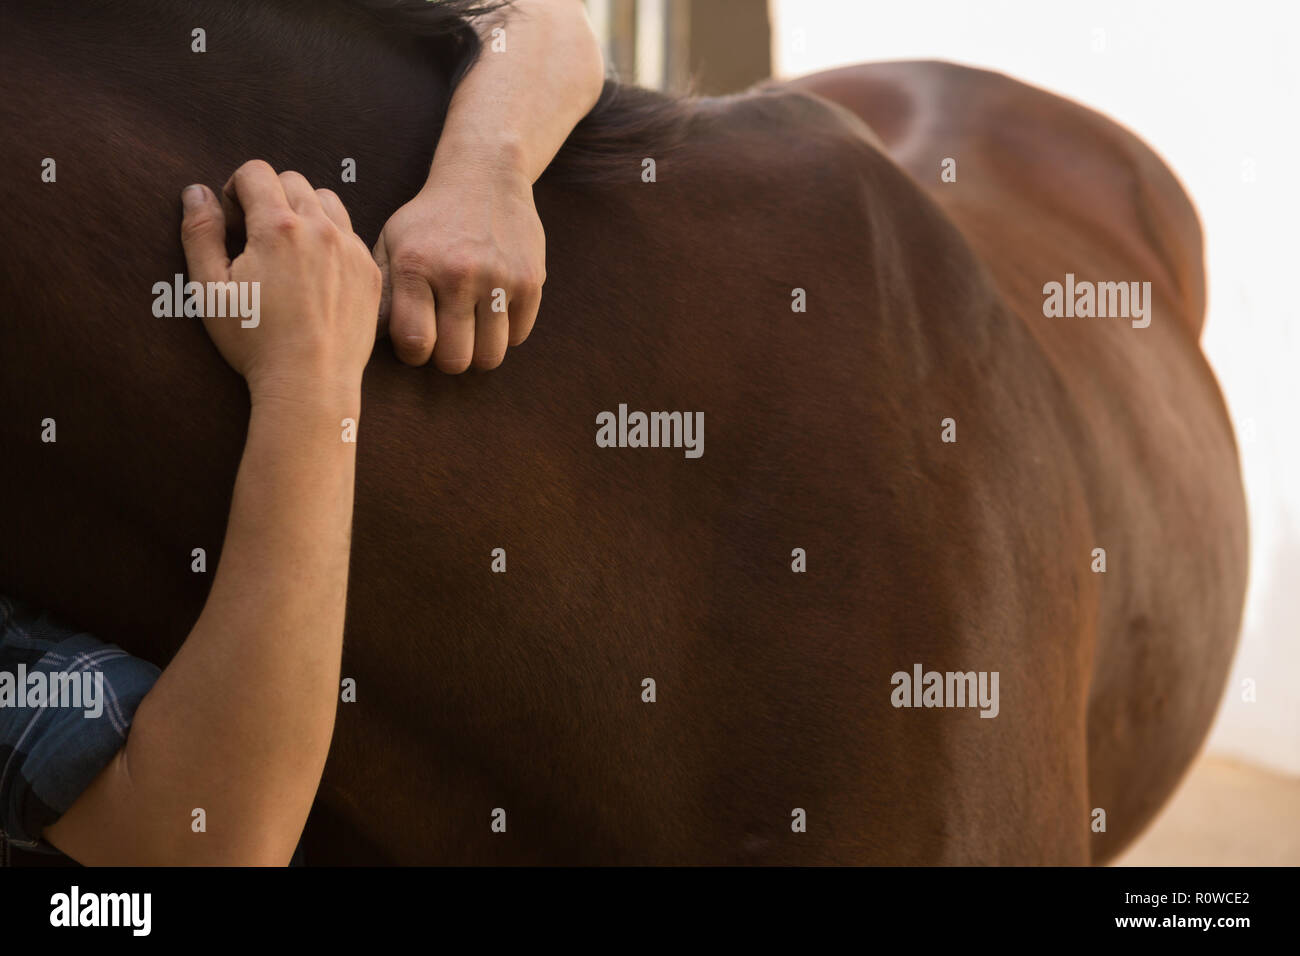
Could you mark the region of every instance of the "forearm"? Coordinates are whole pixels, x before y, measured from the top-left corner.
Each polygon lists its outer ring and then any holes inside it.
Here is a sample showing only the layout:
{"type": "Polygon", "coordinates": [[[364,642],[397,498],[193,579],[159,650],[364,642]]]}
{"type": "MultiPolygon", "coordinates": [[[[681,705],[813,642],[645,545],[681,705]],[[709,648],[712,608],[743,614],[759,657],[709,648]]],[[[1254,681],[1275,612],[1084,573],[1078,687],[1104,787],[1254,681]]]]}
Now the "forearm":
{"type": "Polygon", "coordinates": [[[435,155],[429,180],[503,171],[524,176],[530,184],[539,177],[577,123],[595,104],[603,85],[604,68],[600,48],[580,0],[515,0],[503,16],[489,16],[477,25],[484,39],[484,51],[454,93],[435,155]],[[504,26],[505,51],[493,52],[491,29],[504,26]]]}
{"type": "Polygon", "coordinates": [[[247,440],[234,491],[225,544],[208,600],[187,640],[138,709],[124,749],[73,808],[47,832],[47,839],[65,849],[74,844],[83,863],[288,863],[310,809],[328,751],[337,703],[352,512],[355,444],[342,441],[341,419],[359,415],[359,387],[318,392],[308,389],[295,398],[254,399],[247,440]],[[206,812],[206,833],[191,832],[191,814],[198,807],[206,812]]]}

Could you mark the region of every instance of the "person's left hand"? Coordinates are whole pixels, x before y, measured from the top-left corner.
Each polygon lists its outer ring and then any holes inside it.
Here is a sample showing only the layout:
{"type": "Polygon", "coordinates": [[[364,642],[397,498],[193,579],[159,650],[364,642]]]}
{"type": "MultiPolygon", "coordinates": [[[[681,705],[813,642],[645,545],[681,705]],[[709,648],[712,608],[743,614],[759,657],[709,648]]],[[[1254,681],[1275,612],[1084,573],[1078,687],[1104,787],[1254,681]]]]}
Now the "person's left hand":
{"type": "Polygon", "coordinates": [[[372,252],[385,278],[380,310],[380,329],[386,324],[398,358],[410,365],[425,365],[432,355],[439,370],[459,374],[471,365],[479,369],[493,369],[502,362],[508,345],[517,345],[526,339],[536,318],[545,276],[545,238],[527,177],[516,173],[489,174],[478,172],[453,182],[436,177],[388,220],[372,252]]]}

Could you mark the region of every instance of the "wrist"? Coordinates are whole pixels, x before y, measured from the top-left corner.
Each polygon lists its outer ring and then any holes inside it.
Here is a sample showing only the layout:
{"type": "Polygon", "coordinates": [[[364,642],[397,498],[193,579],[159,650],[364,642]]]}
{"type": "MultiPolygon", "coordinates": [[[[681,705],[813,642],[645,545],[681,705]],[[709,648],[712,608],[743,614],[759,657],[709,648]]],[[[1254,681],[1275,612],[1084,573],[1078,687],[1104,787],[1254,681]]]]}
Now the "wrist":
{"type": "Polygon", "coordinates": [[[297,408],[309,413],[335,411],[340,415],[354,415],[359,411],[361,373],[339,373],[313,374],[300,370],[271,370],[248,375],[247,380],[253,410],[265,408],[297,408]]]}
{"type": "Polygon", "coordinates": [[[450,183],[486,183],[494,186],[511,185],[530,188],[540,172],[532,170],[525,144],[517,137],[507,134],[499,134],[468,139],[444,136],[436,150],[426,187],[450,183]]]}

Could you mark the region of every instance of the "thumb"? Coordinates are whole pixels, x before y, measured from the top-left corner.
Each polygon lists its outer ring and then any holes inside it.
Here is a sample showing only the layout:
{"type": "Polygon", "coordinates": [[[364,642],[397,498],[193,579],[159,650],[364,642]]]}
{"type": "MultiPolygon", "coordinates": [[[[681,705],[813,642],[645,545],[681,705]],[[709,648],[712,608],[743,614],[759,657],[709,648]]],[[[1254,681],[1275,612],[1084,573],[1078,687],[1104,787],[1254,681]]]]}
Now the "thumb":
{"type": "Polygon", "coordinates": [[[203,282],[223,280],[228,277],[230,264],[225,245],[225,216],[214,194],[204,185],[190,185],[182,193],[183,218],[181,229],[181,236],[190,277],[193,281],[203,282]]]}

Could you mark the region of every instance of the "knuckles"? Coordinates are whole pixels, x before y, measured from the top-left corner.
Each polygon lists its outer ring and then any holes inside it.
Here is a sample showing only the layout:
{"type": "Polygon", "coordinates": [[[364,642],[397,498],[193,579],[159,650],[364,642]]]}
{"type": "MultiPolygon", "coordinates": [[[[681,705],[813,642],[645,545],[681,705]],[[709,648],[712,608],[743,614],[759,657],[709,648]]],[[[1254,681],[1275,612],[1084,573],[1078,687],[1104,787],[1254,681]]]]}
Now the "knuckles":
{"type": "Polygon", "coordinates": [[[307,231],[312,241],[328,250],[334,250],[342,247],[342,235],[332,222],[327,219],[314,218],[307,220],[307,231]]]}
{"type": "Polygon", "coordinates": [[[490,282],[492,277],[488,269],[484,268],[482,259],[462,252],[448,255],[439,262],[433,272],[432,277],[437,284],[446,286],[454,290],[462,290],[476,288],[484,282],[490,282]]]}
{"type": "Polygon", "coordinates": [[[479,296],[494,294],[496,289],[505,289],[510,299],[538,295],[547,280],[546,270],[542,264],[506,264],[495,246],[479,247],[475,245],[434,251],[416,245],[390,247],[388,262],[390,277],[394,286],[409,287],[422,283],[438,291],[479,296]]]}
{"type": "Polygon", "coordinates": [[[395,284],[411,285],[419,281],[428,283],[432,268],[432,260],[422,251],[417,249],[403,248],[392,253],[390,260],[390,272],[395,284]]]}
{"type": "Polygon", "coordinates": [[[262,228],[270,236],[281,239],[296,239],[300,231],[300,218],[290,210],[272,212],[263,221],[262,228]]]}
{"type": "Polygon", "coordinates": [[[540,292],[546,281],[546,273],[544,269],[524,268],[517,284],[521,294],[535,294],[540,292]]]}

